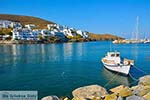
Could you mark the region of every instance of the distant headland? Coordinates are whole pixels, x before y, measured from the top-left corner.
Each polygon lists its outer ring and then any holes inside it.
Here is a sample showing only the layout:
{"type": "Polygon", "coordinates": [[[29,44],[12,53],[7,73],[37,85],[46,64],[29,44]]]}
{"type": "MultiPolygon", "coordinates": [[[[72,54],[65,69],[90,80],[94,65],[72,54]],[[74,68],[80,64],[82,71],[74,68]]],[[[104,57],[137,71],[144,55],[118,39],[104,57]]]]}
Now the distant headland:
{"type": "Polygon", "coordinates": [[[84,42],[91,41],[108,40],[112,40],[121,39],[123,38],[114,35],[108,34],[94,34],[94,33],[78,29],[72,28],[69,27],[64,25],[60,25],[54,22],[45,20],[40,18],[29,16],[16,15],[4,14],[0,14],[0,43],[40,43],[51,43],[70,42],[84,42]]]}

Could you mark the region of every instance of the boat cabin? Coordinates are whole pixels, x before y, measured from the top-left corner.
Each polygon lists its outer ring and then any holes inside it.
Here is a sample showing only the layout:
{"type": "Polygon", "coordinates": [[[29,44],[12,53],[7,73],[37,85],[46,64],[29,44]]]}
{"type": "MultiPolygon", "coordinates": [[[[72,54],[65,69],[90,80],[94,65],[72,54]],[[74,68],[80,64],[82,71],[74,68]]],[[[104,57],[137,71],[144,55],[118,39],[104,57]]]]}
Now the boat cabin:
{"type": "Polygon", "coordinates": [[[107,52],[106,57],[105,55],[105,60],[108,60],[106,61],[112,64],[120,64],[121,60],[120,57],[120,53],[118,52],[107,52]]]}
{"type": "Polygon", "coordinates": [[[106,56],[109,57],[120,57],[120,53],[118,52],[108,52],[106,56]]]}

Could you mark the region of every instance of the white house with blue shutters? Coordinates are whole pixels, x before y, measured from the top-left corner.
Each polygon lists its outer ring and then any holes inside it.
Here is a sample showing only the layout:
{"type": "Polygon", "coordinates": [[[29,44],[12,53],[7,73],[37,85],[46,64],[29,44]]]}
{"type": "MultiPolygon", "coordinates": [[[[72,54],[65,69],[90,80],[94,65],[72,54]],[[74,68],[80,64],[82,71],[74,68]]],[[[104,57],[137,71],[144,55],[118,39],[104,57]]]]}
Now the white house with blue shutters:
{"type": "Polygon", "coordinates": [[[0,20],[0,28],[22,28],[22,27],[21,23],[18,22],[14,22],[6,20],[0,20]]]}

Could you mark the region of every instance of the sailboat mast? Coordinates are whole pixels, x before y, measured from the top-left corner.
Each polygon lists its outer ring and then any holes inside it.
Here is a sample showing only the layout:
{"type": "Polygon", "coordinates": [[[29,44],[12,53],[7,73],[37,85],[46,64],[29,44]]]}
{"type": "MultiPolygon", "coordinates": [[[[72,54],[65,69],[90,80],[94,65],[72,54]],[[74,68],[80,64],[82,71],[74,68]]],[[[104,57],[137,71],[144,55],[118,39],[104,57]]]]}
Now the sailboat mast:
{"type": "Polygon", "coordinates": [[[137,16],[136,21],[136,28],[135,39],[138,40],[139,38],[139,16],[137,16]]]}
{"type": "Polygon", "coordinates": [[[110,49],[109,47],[111,53],[112,50],[111,42],[112,44],[112,42],[110,40],[110,49]]]}

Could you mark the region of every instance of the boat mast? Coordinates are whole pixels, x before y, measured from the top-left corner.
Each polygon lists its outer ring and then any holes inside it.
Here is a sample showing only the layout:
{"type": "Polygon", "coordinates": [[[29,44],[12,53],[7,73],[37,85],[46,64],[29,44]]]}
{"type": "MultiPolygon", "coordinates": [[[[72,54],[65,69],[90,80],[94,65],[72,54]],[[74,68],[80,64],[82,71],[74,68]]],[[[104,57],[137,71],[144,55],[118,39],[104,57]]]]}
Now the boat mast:
{"type": "Polygon", "coordinates": [[[138,40],[139,38],[139,16],[137,16],[136,21],[136,28],[135,39],[138,40]]]}
{"type": "Polygon", "coordinates": [[[110,40],[110,49],[109,47],[111,53],[112,50],[111,43],[112,43],[110,40]]]}

